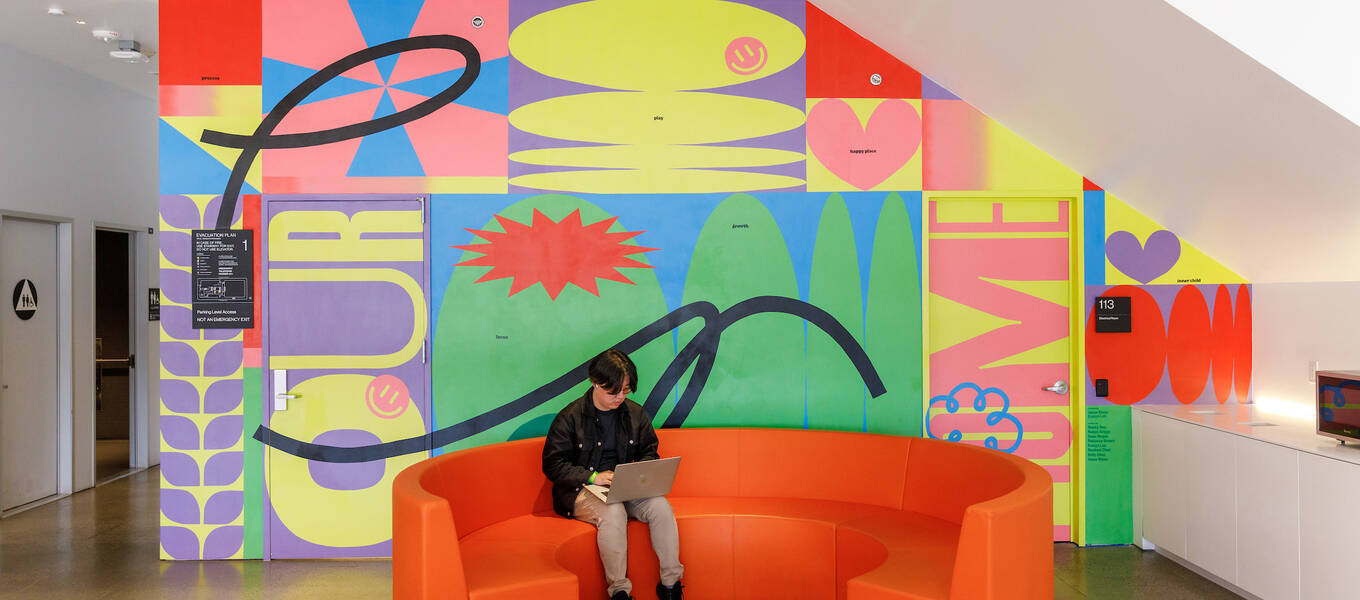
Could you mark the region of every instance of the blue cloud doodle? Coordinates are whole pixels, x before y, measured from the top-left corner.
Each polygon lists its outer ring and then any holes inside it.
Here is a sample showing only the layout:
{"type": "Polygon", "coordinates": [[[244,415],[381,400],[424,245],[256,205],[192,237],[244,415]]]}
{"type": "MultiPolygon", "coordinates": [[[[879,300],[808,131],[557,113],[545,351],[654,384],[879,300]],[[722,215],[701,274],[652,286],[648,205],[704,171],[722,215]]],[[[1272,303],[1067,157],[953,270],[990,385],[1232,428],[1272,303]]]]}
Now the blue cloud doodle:
{"type": "MultiPolygon", "coordinates": [[[[1004,452],[1012,453],[1019,448],[1023,438],[1023,426],[1015,416],[1009,413],[1009,398],[1004,391],[996,387],[982,388],[977,384],[970,382],[957,384],[947,395],[938,395],[931,398],[927,406],[926,423],[927,436],[933,439],[943,439],[935,435],[931,427],[931,413],[937,402],[943,402],[947,414],[956,414],[962,405],[956,395],[963,390],[972,390],[975,395],[972,401],[973,409],[980,413],[986,413],[985,422],[990,426],[995,427],[1005,419],[1015,426],[1016,436],[1014,442],[1009,448],[1001,449],[996,436],[988,436],[984,441],[984,446],[991,449],[998,449],[1004,452]],[[1000,408],[991,412],[987,412],[989,395],[999,397],[1000,408]]],[[[957,428],[948,433],[945,439],[956,442],[962,440],[963,434],[957,428]]]]}

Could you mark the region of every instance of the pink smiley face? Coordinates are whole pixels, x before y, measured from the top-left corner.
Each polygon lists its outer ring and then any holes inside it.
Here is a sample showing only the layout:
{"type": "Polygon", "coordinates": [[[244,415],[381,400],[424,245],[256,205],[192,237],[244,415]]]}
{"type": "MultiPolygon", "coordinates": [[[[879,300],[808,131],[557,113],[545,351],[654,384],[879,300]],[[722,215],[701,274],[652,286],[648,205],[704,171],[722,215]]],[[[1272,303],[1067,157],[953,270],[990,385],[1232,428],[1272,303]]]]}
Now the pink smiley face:
{"type": "Polygon", "coordinates": [[[751,75],[761,70],[766,64],[768,57],[768,51],[764,43],[754,37],[740,37],[730,42],[726,49],[725,55],[728,68],[733,72],[742,75],[751,75]]]}
{"type": "Polygon", "coordinates": [[[411,399],[408,388],[401,379],[391,375],[381,375],[373,379],[368,386],[366,392],[367,405],[374,415],[384,418],[395,418],[401,415],[411,403],[411,399]]]}

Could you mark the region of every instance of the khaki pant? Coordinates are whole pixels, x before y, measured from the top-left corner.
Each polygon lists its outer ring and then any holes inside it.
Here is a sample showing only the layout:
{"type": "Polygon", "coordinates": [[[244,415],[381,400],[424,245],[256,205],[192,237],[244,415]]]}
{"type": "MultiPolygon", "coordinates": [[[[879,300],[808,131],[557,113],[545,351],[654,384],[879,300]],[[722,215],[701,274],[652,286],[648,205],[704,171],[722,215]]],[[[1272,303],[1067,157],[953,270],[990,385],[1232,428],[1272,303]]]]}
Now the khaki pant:
{"type": "Polygon", "coordinates": [[[574,517],[597,527],[597,543],[608,586],[607,593],[611,596],[621,590],[631,594],[632,586],[626,575],[627,563],[627,520],[631,517],[648,524],[653,548],[659,560],[661,584],[669,586],[682,579],[683,566],[678,559],[678,531],[672,507],[664,496],[639,499],[616,504],[606,504],[587,491],[582,489],[575,501],[574,517]]]}

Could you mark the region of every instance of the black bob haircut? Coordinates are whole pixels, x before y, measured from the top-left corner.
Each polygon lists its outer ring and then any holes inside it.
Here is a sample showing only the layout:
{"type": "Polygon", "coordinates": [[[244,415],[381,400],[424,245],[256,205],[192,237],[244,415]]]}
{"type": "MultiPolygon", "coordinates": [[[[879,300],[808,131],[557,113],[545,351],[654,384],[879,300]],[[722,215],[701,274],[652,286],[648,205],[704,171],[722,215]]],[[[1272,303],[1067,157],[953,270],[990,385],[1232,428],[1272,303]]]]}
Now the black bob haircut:
{"type": "Polygon", "coordinates": [[[589,380],[611,394],[616,394],[624,387],[625,381],[634,392],[637,388],[637,373],[635,365],[626,354],[615,349],[609,349],[594,357],[587,365],[589,380]]]}

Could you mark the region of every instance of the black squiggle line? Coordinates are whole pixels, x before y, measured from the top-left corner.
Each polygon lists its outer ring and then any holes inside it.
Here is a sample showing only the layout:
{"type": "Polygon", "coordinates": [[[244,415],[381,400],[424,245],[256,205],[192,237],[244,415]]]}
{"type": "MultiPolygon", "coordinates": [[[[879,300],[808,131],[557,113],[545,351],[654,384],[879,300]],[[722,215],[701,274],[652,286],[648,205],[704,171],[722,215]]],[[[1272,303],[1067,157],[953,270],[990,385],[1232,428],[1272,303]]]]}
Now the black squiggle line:
{"type": "MultiPolygon", "coordinates": [[[[680,427],[694,407],[711,374],[722,332],[742,319],[762,313],[782,313],[798,317],[814,325],[830,336],[854,364],[872,397],[884,395],[886,388],[865,351],[843,325],[823,309],[796,299],[777,296],[758,296],[743,301],[719,313],[710,302],[698,302],[683,306],[627,337],[614,347],[629,354],[695,317],[705,319],[704,327],[670,364],[648,397],[645,407],[651,406],[653,415],[692,362],[699,361],[680,399],[662,427],[680,427]]],[[[515,400],[474,417],[431,433],[385,443],[355,447],[339,447],[302,442],[263,426],[259,426],[252,437],[264,444],[300,458],[333,463],[352,463],[379,460],[445,446],[509,421],[558,396],[586,378],[586,363],[582,363],[549,382],[515,400]]]]}
{"type": "Polygon", "coordinates": [[[217,146],[243,149],[234,165],[223,193],[216,225],[217,229],[229,229],[246,176],[262,149],[293,148],[316,146],[361,137],[390,129],[424,117],[455,100],[470,88],[479,75],[481,65],[480,54],[470,41],[453,35],[428,35],[396,40],[355,52],[325,67],[296,86],[271,109],[252,135],[246,136],[210,130],[203,131],[199,141],[217,146]],[[272,133],[285,116],[309,95],[333,79],[359,65],[403,52],[422,49],[445,49],[458,52],[465,57],[466,67],[457,81],[438,94],[407,109],[376,119],[321,131],[276,135],[272,133]]]}

